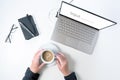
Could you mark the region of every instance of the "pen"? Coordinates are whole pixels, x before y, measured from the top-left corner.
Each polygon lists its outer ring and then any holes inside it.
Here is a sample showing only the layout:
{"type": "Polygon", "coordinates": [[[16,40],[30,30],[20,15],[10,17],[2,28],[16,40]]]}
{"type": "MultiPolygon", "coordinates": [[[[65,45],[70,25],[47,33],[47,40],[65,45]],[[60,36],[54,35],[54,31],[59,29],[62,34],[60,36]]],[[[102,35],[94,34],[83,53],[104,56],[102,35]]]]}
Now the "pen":
{"type": "Polygon", "coordinates": [[[34,35],[23,23],[19,22],[21,26],[22,27],[26,30],[34,37],[34,35]]]}

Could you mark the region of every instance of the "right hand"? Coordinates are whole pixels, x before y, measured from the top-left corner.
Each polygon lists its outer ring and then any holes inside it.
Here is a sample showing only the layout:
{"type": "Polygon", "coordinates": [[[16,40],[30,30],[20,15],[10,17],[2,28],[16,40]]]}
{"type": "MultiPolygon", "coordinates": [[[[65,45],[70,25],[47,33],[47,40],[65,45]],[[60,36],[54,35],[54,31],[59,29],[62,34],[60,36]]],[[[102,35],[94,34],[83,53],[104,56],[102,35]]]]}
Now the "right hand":
{"type": "Polygon", "coordinates": [[[64,76],[68,76],[70,73],[69,67],[68,66],[68,62],[65,56],[61,53],[56,56],[57,60],[57,65],[59,69],[63,74],[64,76]]]}

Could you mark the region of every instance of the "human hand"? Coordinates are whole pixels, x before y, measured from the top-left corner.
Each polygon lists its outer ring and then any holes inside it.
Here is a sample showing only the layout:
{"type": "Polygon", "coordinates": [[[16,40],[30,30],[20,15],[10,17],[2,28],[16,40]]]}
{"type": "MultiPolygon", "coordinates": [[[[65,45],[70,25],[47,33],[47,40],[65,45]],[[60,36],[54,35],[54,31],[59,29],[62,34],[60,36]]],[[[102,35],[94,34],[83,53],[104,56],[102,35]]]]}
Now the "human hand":
{"type": "Polygon", "coordinates": [[[57,65],[59,69],[63,74],[64,76],[68,76],[70,73],[69,67],[68,66],[68,62],[65,56],[61,53],[56,56],[57,60],[57,65]]]}
{"type": "Polygon", "coordinates": [[[34,56],[32,62],[31,67],[30,65],[30,70],[34,73],[38,73],[43,67],[45,64],[44,63],[40,63],[40,56],[42,52],[42,50],[39,50],[34,56]]]}

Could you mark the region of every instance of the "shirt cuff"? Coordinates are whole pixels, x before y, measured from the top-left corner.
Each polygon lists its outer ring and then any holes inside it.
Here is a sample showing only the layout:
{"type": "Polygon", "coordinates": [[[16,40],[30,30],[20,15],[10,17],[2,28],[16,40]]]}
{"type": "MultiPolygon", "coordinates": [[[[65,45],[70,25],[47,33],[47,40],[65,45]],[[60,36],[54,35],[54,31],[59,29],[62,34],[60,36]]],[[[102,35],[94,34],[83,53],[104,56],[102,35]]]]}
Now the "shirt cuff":
{"type": "Polygon", "coordinates": [[[76,72],[72,72],[70,75],[66,76],[64,76],[65,80],[77,80],[75,73],[76,72]]]}
{"type": "Polygon", "coordinates": [[[33,73],[30,69],[29,67],[26,71],[25,76],[27,78],[31,80],[32,79],[33,79],[37,80],[40,74],[36,73],[33,73]]]}

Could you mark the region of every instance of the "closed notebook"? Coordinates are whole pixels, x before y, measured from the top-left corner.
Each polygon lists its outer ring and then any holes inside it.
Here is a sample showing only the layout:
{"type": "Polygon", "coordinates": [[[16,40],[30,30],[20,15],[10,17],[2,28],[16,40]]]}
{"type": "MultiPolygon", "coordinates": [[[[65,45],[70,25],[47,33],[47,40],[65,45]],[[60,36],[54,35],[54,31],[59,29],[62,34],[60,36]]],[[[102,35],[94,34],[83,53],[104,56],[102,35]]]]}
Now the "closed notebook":
{"type": "Polygon", "coordinates": [[[34,21],[32,16],[30,15],[26,15],[26,16],[19,19],[18,20],[19,23],[21,27],[23,33],[26,40],[28,40],[39,35],[38,31],[36,27],[36,25],[34,21]]]}

